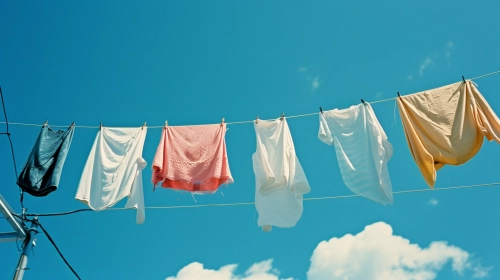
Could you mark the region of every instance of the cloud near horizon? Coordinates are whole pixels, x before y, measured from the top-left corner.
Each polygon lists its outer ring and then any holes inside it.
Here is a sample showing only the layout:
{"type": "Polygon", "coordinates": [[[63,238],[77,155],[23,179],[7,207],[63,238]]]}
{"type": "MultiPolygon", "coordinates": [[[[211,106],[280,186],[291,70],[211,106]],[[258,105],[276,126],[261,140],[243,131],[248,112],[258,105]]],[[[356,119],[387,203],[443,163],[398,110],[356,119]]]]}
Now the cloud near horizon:
{"type": "Polygon", "coordinates": [[[479,264],[474,264],[469,253],[456,246],[450,245],[443,241],[432,242],[427,248],[422,248],[416,244],[411,244],[409,240],[394,234],[391,226],[383,222],[379,222],[368,226],[361,232],[355,235],[348,234],[340,238],[335,237],[327,241],[322,241],[316,248],[311,258],[311,265],[307,274],[309,280],[324,279],[356,279],[395,280],[408,279],[429,280],[437,278],[437,274],[449,261],[453,271],[462,276],[469,270],[475,273],[472,277],[481,278],[487,276],[490,268],[484,268],[479,264]]]}
{"type": "Polygon", "coordinates": [[[286,278],[288,279],[279,278],[279,271],[272,268],[272,259],[253,264],[243,275],[236,275],[235,271],[238,265],[236,264],[232,264],[226,265],[217,270],[208,269],[204,268],[203,264],[196,262],[191,263],[183,268],[178,272],[177,276],[167,277],[166,280],[239,280],[293,280],[293,278],[286,278]]]}
{"type": "MultiPolygon", "coordinates": [[[[392,226],[383,222],[378,222],[367,226],[360,232],[355,235],[347,234],[339,238],[334,237],[327,241],[321,241],[314,250],[310,260],[311,264],[307,273],[307,280],[321,280],[326,279],[337,280],[353,280],[362,279],[385,280],[431,280],[436,278],[438,273],[447,263],[451,263],[451,270],[464,278],[483,278],[488,276],[493,267],[484,267],[466,251],[456,246],[449,245],[444,241],[434,241],[427,248],[423,248],[416,244],[411,244],[409,240],[393,234],[392,226]]],[[[230,264],[215,270],[204,268],[203,264],[196,262],[189,264],[180,270],[176,276],[166,278],[166,280],[189,280],[193,279],[216,280],[291,280],[295,278],[279,278],[280,271],[272,266],[272,259],[253,264],[243,275],[235,274],[237,264],[230,264]]]]}

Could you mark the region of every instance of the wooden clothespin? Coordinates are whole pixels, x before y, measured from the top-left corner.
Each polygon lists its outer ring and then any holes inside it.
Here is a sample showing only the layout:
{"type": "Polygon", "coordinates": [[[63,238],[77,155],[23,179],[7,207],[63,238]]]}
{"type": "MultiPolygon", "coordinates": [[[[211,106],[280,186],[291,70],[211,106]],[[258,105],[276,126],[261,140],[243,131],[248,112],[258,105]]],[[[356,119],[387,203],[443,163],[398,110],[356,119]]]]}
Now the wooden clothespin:
{"type": "Polygon", "coordinates": [[[141,129],[143,130],[146,125],[146,123],[145,121],[141,129]]]}
{"type": "Polygon", "coordinates": [[[168,126],[168,120],[165,121],[165,126],[168,126]]]}
{"type": "Polygon", "coordinates": [[[224,120],[226,119],[222,118],[221,125],[225,124],[224,123],[224,120]]]}
{"type": "Polygon", "coordinates": [[[48,122],[47,120],[46,120],[43,125],[43,127],[47,126],[48,122]]]}
{"type": "Polygon", "coordinates": [[[255,123],[258,123],[259,117],[259,115],[257,115],[256,118],[255,123]]]}
{"type": "Polygon", "coordinates": [[[75,125],[75,122],[71,122],[73,123],[69,126],[71,127],[75,125]]]}
{"type": "Polygon", "coordinates": [[[283,111],[280,117],[280,120],[283,120],[284,116],[284,112],[283,111]]]}
{"type": "Polygon", "coordinates": [[[102,122],[100,122],[100,130],[102,130],[102,122]]]}
{"type": "Polygon", "coordinates": [[[319,107],[321,115],[322,113],[323,115],[323,111],[322,107],[319,107]]]}

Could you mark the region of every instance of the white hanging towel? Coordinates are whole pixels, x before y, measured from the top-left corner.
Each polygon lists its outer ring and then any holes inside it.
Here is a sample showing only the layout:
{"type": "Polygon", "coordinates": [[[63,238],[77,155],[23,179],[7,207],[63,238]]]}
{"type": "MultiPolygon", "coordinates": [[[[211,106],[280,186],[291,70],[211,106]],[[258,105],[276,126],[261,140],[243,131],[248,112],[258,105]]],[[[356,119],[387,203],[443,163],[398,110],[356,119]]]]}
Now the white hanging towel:
{"type": "Polygon", "coordinates": [[[137,208],[136,220],[137,224],[142,224],[145,219],[144,200],[142,180],[142,170],[147,165],[146,161],[142,158],[142,153],[147,130],[147,126],[136,128],[116,128],[102,127],[98,133],[87,161],[80,181],[75,198],[85,203],[92,209],[98,211],[111,207],[123,198],[127,196],[129,197],[125,208],[137,208]]]}
{"type": "Polygon", "coordinates": [[[292,227],[297,223],[301,216],[303,211],[303,194],[310,192],[310,187],[302,168],[296,155],[290,131],[285,118],[272,121],[268,121],[258,120],[254,125],[257,141],[257,148],[252,157],[253,161],[253,167],[256,178],[256,187],[255,202],[256,208],[259,213],[258,224],[265,231],[270,231],[273,225],[280,227],[292,227]]]}
{"type": "Polygon", "coordinates": [[[320,127],[318,135],[321,141],[329,145],[334,145],[343,180],[349,189],[355,193],[385,205],[393,202],[392,187],[388,171],[387,164],[393,153],[392,145],[388,141],[388,139],[383,129],[379,123],[369,103],[365,103],[342,110],[335,109],[328,111],[324,111],[323,114],[319,114],[320,122],[320,127]]]}

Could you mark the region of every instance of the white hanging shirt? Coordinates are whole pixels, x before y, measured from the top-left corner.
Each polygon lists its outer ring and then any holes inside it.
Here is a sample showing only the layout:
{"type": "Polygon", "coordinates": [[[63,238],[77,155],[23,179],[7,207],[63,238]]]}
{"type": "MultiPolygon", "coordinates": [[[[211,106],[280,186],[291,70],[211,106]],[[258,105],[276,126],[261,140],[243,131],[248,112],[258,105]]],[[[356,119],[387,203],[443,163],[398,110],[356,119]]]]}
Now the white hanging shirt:
{"type": "Polygon", "coordinates": [[[102,127],[98,133],[87,161],[80,181],[75,198],[85,203],[92,209],[98,211],[111,207],[123,198],[127,196],[129,197],[125,208],[137,208],[136,222],[140,225],[145,219],[144,200],[142,180],[142,170],[147,165],[146,161],[142,158],[142,152],[147,131],[147,127],[131,128],[110,128],[102,127]]]}
{"type": "Polygon", "coordinates": [[[392,187],[387,167],[387,163],[393,154],[392,146],[389,142],[385,133],[378,121],[370,105],[367,103],[340,110],[336,109],[319,114],[320,122],[320,127],[318,135],[321,141],[329,145],[334,145],[341,172],[344,182],[350,190],[355,193],[385,205],[393,202],[392,187]]]}
{"type": "Polygon", "coordinates": [[[256,178],[256,187],[255,202],[256,208],[259,214],[258,225],[262,227],[264,231],[270,231],[273,225],[280,227],[293,227],[301,217],[303,210],[303,194],[310,192],[310,188],[305,175],[296,155],[290,131],[285,118],[281,120],[267,121],[259,120],[254,125],[257,141],[257,148],[252,157],[253,161],[253,167],[256,178]]]}

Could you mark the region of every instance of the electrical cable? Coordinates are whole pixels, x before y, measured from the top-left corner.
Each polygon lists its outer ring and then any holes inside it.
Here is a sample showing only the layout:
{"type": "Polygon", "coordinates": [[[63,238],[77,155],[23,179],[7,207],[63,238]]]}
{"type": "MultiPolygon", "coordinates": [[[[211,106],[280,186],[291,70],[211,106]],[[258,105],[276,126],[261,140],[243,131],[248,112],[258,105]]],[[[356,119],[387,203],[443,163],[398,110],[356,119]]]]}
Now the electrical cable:
{"type": "Polygon", "coordinates": [[[37,222],[38,226],[39,226],[52,244],[59,254],[62,259],[70,269],[76,277],[80,280],[82,280],[76,272],[63,255],[57,246],[54,241],[49,234],[44,228],[40,222],[38,220],[37,222]]]}
{"type": "MultiPolygon", "coordinates": [[[[2,133],[0,133],[0,135],[7,135],[10,144],[11,152],[12,157],[16,181],[18,177],[17,167],[14,152],[13,144],[11,139],[11,135],[9,131],[9,124],[5,107],[5,104],[1,87],[0,88],[0,96],[2,103],[3,113],[4,111],[5,122],[3,122],[6,126],[6,132],[2,133]]],[[[20,203],[22,208],[24,209],[23,198],[23,194],[24,194],[23,190],[19,187],[20,191],[20,203]]]]}
{"type": "MultiPolygon", "coordinates": [[[[495,183],[479,184],[470,185],[462,186],[458,186],[448,187],[436,189],[416,189],[414,190],[396,191],[392,193],[396,195],[400,194],[435,191],[441,191],[459,189],[499,186],[500,182],[493,182],[495,183]]],[[[191,208],[212,207],[233,206],[254,205],[254,202],[241,202],[239,203],[211,204],[184,205],[182,206],[148,206],[144,209],[172,209],[191,208]]],[[[26,214],[26,216],[59,216],[71,214],[79,212],[90,211],[94,211],[91,209],[79,209],[71,211],[56,213],[34,214],[26,214]]],[[[304,201],[311,201],[333,199],[347,198],[362,197],[356,193],[351,195],[333,196],[320,197],[312,198],[303,198],[304,201]]],[[[134,210],[136,208],[108,208],[104,211],[130,210],[134,210]]],[[[12,215],[19,217],[18,215],[14,214],[12,215]]]]}
{"type": "MultiPolygon", "coordinates": [[[[287,116],[284,118],[295,118],[309,116],[317,115],[320,113],[318,112],[314,113],[303,114],[297,115],[287,116]]],[[[497,74],[500,74],[500,70],[496,71],[469,79],[470,80],[480,79],[481,78],[497,74]]],[[[230,122],[226,122],[225,121],[226,125],[242,124],[252,123],[256,120],[248,120],[246,121],[230,122]]],[[[10,122],[11,125],[30,126],[41,126],[41,124],[17,123],[10,122]]],[[[373,104],[380,103],[396,99],[396,97],[392,98],[391,98],[380,100],[370,102],[366,101],[368,103],[373,104]]],[[[79,126],[75,125],[75,128],[100,128],[100,126],[79,126]]],[[[163,126],[148,126],[149,129],[164,128],[164,124],[163,126]]],[[[51,125],[51,127],[67,127],[67,125],[51,125]]],[[[207,125],[211,125],[209,124],[204,124],[207,125]]],[[[275,119],[271,119],[269,120],[273,120],[275,119]]]]}
{"type": "Polygon", "coordinates": [[[93,211],[94,210],[90,209],[86,208],[88,209],[81,209],[65,212],[58,213],[40,214],[27,214],[24,216],[59,216],[71,214],[79,212],[89,211],[93,211]]]}

